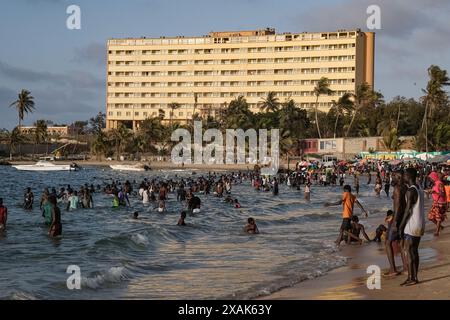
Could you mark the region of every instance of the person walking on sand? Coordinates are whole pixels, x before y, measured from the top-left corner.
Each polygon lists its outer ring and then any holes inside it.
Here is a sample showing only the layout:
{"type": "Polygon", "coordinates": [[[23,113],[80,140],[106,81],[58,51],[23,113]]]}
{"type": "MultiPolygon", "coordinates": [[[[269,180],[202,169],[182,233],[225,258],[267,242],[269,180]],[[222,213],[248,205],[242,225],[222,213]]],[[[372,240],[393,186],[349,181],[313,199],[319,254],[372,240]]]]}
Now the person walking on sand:
{"type": "Polygon", "coordinates": [[[351,219],[353,215],[354,206],[355,202],[365,214],[366,218],[368,215],[368,213],[357,199],[356,196],[351,193],[351,185],[344,185],[344,192],[341,199],[339,201],[332,203],[325,203],[325,207],[339,205],[343,204],[343,209],[342,216],[343,220],[341,225],[339,235],[336,241],[336,244],[338,247],[344,238],[347,238],[347,243],[349,243],[349,239],[352,238],[348,236],[352,229],[351,219]]]}
{"type": "Polygon", "coordinates": [[[439,174],[433,171],[428,176],[433,183],[433,185],[431,189],[426,192],[432,195],[433,203],[431,208],[428,214],[428,219],[433,222],[436,226],[435,236],[439,236],[441,229],[443,229],[442,224],[446,218],[447,202],[445,189],[444,184],[440,178],[439,174]]]}
{"type": "MultiPolygon", "coordinates": [[[[404,215],[406,205],[406,201],[405,197],[407,188],[403,181],[404,177],[404,172],[400,170],[392,173],[392,184],[394,188],[392,197],[393,201],[393,216],[392,221],[388,224],[387,233],[385,244],[386,252],[390,267],[389,272],[384,276],[392,276],[401,274],[397,270],[395,263],[395,259],[394,248],[398,243],[402,249],[403,245],[403,241],[400,237],[399,228],[404,215]]],[[[406,272],[407,266],[406,258],[403,250],[400,250],[403,263],[403,272],[406,272]]]]}
{"type": "Polygon", "coordinates": [[[413,168],[408,168],[405,173],[405,181],[408,187],[406,194],[406,204],[405,213],[399,228],[401,236],[404,240],[403,245],[403,249],[407,258],[408,272],[408,277],[400,286],[410,286],[419,283],[418,277],[419,265],[419,254],[418,250],[421,238],[423,236],[425,228],[424,193],[418,186],[416,182],[417,176],[417,171],[413,168]]]}

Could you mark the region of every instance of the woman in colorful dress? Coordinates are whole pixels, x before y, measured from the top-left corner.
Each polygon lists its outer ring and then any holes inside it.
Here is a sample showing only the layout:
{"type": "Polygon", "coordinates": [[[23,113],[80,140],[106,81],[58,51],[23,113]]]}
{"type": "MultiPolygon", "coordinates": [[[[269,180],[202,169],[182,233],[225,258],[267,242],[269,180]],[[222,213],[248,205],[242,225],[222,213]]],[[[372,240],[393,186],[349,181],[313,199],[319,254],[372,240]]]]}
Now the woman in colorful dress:
{"type": "Polygon", "coordinates": [[[428,214],[428,219],[436,225],[436,229],[435,236],[439,236],[441,229],[443,229],[442,223],[446,217],[446,208],[447,202],[446,195],[444,187],[444,184],[440,178],[439,174],[436,172],[431,172],[428,176],[433,183],[433,187],[427,192],[432,195],[433,203],[431,208],[428,214]]]}

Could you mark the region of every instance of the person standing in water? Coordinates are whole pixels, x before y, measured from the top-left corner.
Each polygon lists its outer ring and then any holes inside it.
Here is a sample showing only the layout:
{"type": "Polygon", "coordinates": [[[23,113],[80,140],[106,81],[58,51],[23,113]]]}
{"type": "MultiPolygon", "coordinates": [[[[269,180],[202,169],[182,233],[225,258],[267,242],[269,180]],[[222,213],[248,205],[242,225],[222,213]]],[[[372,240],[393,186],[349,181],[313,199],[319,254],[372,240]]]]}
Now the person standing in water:
{"type": "Polygon", "coordinates": [[[365,214],[367,218],[368,214],[361,204],[357,199],[356,196],[351,193],[351,186],[345,184],[344,188],[344,192],[341,199],[339,201],[332,203],[325,203],[325,207],[339,205],[343,204],[343,209],[342,216],[343,220],[341,225],[339,235],[336,241],[336,245],[339,246],[342,241],[346,238],[348,242],[350,238],[348,235],[352,229],[351,219],[353,215],[354,206],[355,202],[365,214]]]}
{"type": "MultiPolygon", "coordinates": [[[[400,236],[399,229],[401,223],[404,215],[406,204],[406,199],[405,197],[407,189],[406,185],[404,183],[404,172],[400,170],[392,173],[392,184],[394,188],[392,199],[393,199],[393,217],[392,222],[388,224],[386,240],[385,244],[387,257],[389,262],[390,268],[386,276],[392,276],[401,274],[397,270],[395,263],[394,247],[397,242],[402,249],[403,245],[403,241],[400,236]]],[[[407,268],[407,262],[403,250],[400,250],[403,263],[403,271],[406,272],[407,268]]]]}
{"type": "Polygon", "coordinates": [[[50,237],[54,238],[59,236],[63,233],[62,232],[61,213],[59,208],[57,205],[57,201],[56,197],[52,196],[49,197],[49,202],[51,203],[52,207],[52,221],[48,233],[50,237]]]}
{"type": "Polygon", "coordinates": [[[273,195],[275,195],[275,196],[279,194],[279,185],[277,179],[278,178],[274,178],[273,183],[273,195]]]}
{"type": "Polygon", "coordinates": [[[405,173],[405,181],[408,187],[406,194],[406,206],[404,215],[399,229],[400,233],[404,240],[404,250],[407,258],[408,270],[408,278],[400,286],[410,286],[419,283],[418,277],[419,263],[419,254],[418,250],[421,238],[424,234],[425,226],[424,197],[424,193],[418,186],[416,182],[417,176],[417,171],[413,168],[408,168],[405,173]]]}
{"type": "Polygon", "coordinates": [[[34,196],[32,192],[30,187],[27,187],[24,196],[24,201],[23,206],[25,210],[32,210],[34,200],[34,196]]]}
{"type": "Polygon", "coordinates": [[[311,185],[312,184],[308,181],[305,185],[304,194],[304,198],[306,201],[310,201],[311,185]]]}
{"type": "Polygon", "coordinates": [[[0,232],[2,232],[6,230],[7,215],[7,207],[3,205],[3,198],[0,198],[0,232]]]}
{"type": "Polygon", "coordinates": [[[187,211],[182,211],[180,215],[180,217],[177,224],[179,226],[186,226],[185,220],[187,215],[186,212],[187,211]]]}

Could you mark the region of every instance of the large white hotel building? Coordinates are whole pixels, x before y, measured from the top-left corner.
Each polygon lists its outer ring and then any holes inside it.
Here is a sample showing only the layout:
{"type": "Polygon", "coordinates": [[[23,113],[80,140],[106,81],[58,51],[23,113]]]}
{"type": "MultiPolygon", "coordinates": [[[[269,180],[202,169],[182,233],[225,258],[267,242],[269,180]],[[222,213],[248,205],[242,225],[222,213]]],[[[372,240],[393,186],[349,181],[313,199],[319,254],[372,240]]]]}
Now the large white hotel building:
{"type": "Polygon", "coordinates": [[[172,117],[174,121],[185,122],[192,119],[193,113],[215,115],[220,108],[225,108],[230,101],[241,95],[245,97],[252,111],[258,113],[260,101],[271,91],[276,93],[281,102],[290,97],[302,108],[313,108],[315,101],[313,90],[318,78],[328,77],[334,96],[320,96],[319,109],[326,111],[331,107],[331,102],[346,92],[354,92],[357,85],[366,82],[373,87],[374,80],[374,51],[375,33],[356,30],[340,30],[332,32],[298,33],[289,33],[277,34],[273,28],[253,31],[213,32],[201,37],[176,37],[109,39],[107,46],[107,97],[106,102],[107,128],[116,128],[120,123],[137,130],[141,121],[147,118],[159,116],[162,108],[166,122],[170,117],[169,104],[175,102],[182,106],[174,111],[172,117]]]}

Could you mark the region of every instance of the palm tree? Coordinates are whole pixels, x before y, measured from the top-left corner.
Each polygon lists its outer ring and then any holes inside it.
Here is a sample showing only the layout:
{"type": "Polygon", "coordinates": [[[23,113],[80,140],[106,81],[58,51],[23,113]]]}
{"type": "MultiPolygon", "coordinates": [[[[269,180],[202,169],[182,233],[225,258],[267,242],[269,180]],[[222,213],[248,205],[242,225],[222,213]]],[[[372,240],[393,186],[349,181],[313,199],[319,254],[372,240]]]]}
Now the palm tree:
{"type": "Polygon", "coordinates": [[[173,124],[173,118],[174,110],[178,109],[182,106],[178,103],[174,102],[170,103],[169,103],[168,107],[171,109],[170,116],[170,126],[174,125],[173,124]]]}
{"type": "Polygon", "coordinates": [[[119,160],[120,156],[120,155],[123,151],[125,146],[132,136],[132,132],[125,126],[122,124],[120,124],[117,129],[114,129],[110,130],[110,136],[114,145],[116,149],[116,160],[119,160]]]}
{"type": "Polygon", "coordinates": [[[152,148],[159,142],[160,142],[164,134],[164,127],[161,123],[161,119],[154,117],[152,118],[148,118],[143,121],[140,125],[138,134],[140,134],[144,137],[146,144],[147,149],[152,148]]]}
{"type": "Polygon", "coordinates": [[[36,146],[42,143],[43,143],[47,142],[48,138],[47,129],[47,125],[45,120],[39,120],[34,123],[35,129],[33,133],[34,147],[33,156],[36,152],[36,146]]]}
{"type": "Polygon", "coordinates": [[[92,152],[96,155],[98,161],[99,159],[100,161],[100,155],[102,154],[106,157],[109,152],[109,146],[110,148],[109,142],[106,135],[103,131],[99,131],[96,135],[94,140],[92,143],[91,148],[92,152]]]}
{"type": "Polygon", "coordinates": [[[263,99],[260,103],[260,107],[261,111],[271,112],[275,112],[278,111],[279,105],[280,104],[275,92],[271,92],[273,91],[269,92],[268,93],[265,99],[263,99]]]}
{"type": "Polygon", "coordinates": [[[17,146],[19,146],[24,140],[24,138],[18,126],[8,133],[7,137],[8,145],[9,143],[10,155],[10,160],[12,160],[12,156],[17,146]]]}
{"type": "Polygon", "coordinates": [[[357,114],[364,107],[371,104],[376,104],[374,105],[380,104],[383,100],[383,96],[381,93],[374,91],[368,83],[364,82],[356,87],[356,91],[353,96],[354,100],[354,108],[353,108],[351,120],[346,132],[345,137],[348,137],[357,114]]]}
{"type": "Polygon", "coordinates": [[[161,109],[159,109],[158,112],[158,116],[161,122],[162,121],[163,121],[165,117],[165,110],[161,109]]]}
{"type": "Polygon", "coordinates": [[[352,111],[354,106],[354,104],[351,98],[352,98],[352,94],[347,92],[338,99],[337,101],[333,100],[332,103],[335,110],[336,116],[336,118],[334,128],[334,132],[333,137],[336,138],[337,127],[339,118],[340,116],[344,116],[344,113],[348,113],[352,111]]]}
{"type": "Polygon", "coordinates": [[[422,122],[422,131],[424,131],[425,137],[425,143],[426,151],[428,151],[428,119],[432,118],[433,112],[435,110],[442,104],[446,103],[448,97],[444,89],[445,86],[450,86],[450,79],[447,75],[447,71],[440,69],[438,66],[432,65],[428,69],[428,73],[430,80],[428,81],[426,89],[422,89],[425,95],[422,100],[425,104],[425,111],[424,116],[422,122]]]}
{"type": "Polygon", "coordinates": [[[18,113],[18,120],[19,118],[18,126],[21,127],[21,124],[24,119],[25,114],[31,113],[35,109],[35,105],[34,98],[28,90],[22,89],[20,93],[18,95],[18,99],[12,103],[11,102],[10,107],[15,107],[18,113]]]}
{"type": "Polygon", "coordinates": [[[323,77],[318,80],[318,81],[313,91],[314,91],[314,95],[316,96],[315,109],[315,120],[319,139],[321,139],[321,135],[318,117],[318,100],[320,95],[324,94],[329,95],[333,93],[333,92],[329,87],[329,82],[328,78],[324,77],[323,77]]]}

